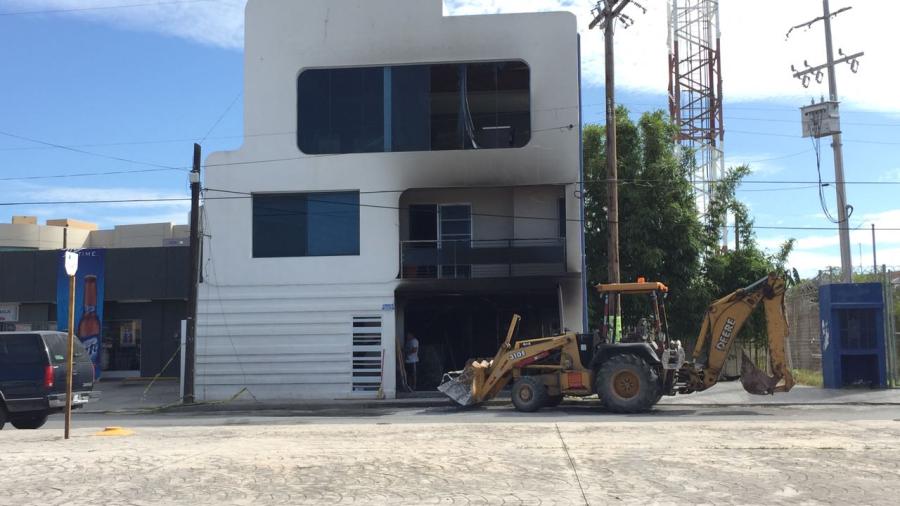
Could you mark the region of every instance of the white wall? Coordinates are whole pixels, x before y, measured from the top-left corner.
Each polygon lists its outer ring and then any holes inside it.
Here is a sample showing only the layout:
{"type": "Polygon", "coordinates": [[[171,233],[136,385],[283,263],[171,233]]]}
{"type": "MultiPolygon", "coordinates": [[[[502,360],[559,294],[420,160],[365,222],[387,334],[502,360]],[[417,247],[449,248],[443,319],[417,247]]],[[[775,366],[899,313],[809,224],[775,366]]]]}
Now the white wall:
{"type": "MultiPolygon", "coordinates": [[[[220,295],[235,299],[230,316],[231,339],[255,350],[271,350],[259,360],[290,355],[299,350],[315,355],[342,353],[336,326],[316,338],[301,338],[302,327],[325,321],[302,300],[313,286],[322,294],[314,298],[321,307],[344,307],[342,299],[350,296],[356,305],[342,310],[344,323],[358,310],[380,311],[383,305],[392,303],[399,263],[400,219],[399,206],[402,189],[455,186],[563,184],[579,180],[578,42],[575,16],[567,13],[442,17],[442,0],[250,0],[246,9],[245,88],[245,142],[238,151],[214,153],[207,159],[206,188],[245,192],[300,192],[361,190],[360,255],[354,257],[320,258],[252,259],[251,199],[208,200],[206,233],[212,236],[205,248],[217,287],[201,290],[200,340],[220,346],[215,313],[220,295]],[[305,68],[521,59],[531,66],[532,138],[528,146],[518,149],[307,156],[299,151],[295,133],[297,126],[297,78],[305,68]],[[254,327],[271,318],[280,319],[287,334],[278,338],[254,327]],[[394,193],[365,193],[398,190],[394,193]]],[[[279,397],[302,397],[309,394],[276,386],[285,378],[300,381],[299,372],[270,375],[257,395],[279,397]]],[[[204,370],[197,377],[213,399],[241,382],[204,370]]],[[[317,378],[329,377],[328,386],[316,387],[319,396],[339,396],[343,366],[337,360],[317,378]]],[[[580,234],[569,234],[570,272],[581,271],[580,254],[574,262],[571,251],[580,251],[580,234]]],[[[386,343],[389,363],[395,351],[392,336],[386,343]]],[[[236,372],[238,363],[233,360],[219,369],[236,372]]],[[[285,369],[298,372],[302,366],[299,358],[285,369]]],[[[385,377],[392,391],[394,377],[385,377]]]]}

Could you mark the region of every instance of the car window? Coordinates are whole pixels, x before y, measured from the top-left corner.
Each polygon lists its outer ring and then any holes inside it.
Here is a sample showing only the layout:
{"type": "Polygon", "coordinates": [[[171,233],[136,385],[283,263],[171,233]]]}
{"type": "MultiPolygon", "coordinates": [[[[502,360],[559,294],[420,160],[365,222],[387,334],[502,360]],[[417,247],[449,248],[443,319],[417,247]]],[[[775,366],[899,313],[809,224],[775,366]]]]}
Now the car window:
{"type": "Polygon", "coordinates": [[[57,334],[46,334],[44,337],[51,359],[54,364],[60,364],[65,363],[67,347],[66,338],[57,334]]]}
{"type": "Polygon", "coordinates": [[[22,335],[8,335],[0,337],[0,367],[17,365],[19,366],[28,365],[43,366],[46,362],[45,350],[42,342],[40,336],[32,334],[24,334],[22,335]]]}

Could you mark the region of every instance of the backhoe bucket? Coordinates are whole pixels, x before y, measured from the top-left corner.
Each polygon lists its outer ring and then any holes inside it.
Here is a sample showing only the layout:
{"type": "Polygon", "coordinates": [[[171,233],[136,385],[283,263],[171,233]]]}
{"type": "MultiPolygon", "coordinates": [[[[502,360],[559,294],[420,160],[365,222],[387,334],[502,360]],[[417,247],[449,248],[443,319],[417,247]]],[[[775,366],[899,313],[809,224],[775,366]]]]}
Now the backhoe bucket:
{"type": "Polygon", "coordinates": [[[776,375],[775,377],[770,377],[756,366],[744,350],[742,350],[741,381],[744,388],[748,393],[756,395],[773,395],[776,390],[776,386],[779,382],[782,379],[776,375]]]}
{"type": "Polygon", "coordinates": [[[442,383],[436,388],[462,407],[474,405],[473,388],[474,371],[471,366],[463,370],[450,372],[444,374],[442,383]]]}

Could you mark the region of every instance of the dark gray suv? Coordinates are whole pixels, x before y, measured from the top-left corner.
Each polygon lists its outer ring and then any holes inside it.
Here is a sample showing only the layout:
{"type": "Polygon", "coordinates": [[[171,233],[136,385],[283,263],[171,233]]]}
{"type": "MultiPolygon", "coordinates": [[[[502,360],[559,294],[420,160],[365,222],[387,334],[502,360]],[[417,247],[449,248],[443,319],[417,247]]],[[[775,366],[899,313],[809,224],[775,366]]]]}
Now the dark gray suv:
{"type": "MultiPolygon", "coordinates": [[[[50,414],[62,412],[65,406],[67,334],[59,332],[0,332],[0,430],[8,420],[17,429],[36,429],[42,427],[50,414]]],[[[73,408],[82,407],[92,396],[94,381],[94,370],[92,361],[77,337],[74,344],[73,408]]]]}

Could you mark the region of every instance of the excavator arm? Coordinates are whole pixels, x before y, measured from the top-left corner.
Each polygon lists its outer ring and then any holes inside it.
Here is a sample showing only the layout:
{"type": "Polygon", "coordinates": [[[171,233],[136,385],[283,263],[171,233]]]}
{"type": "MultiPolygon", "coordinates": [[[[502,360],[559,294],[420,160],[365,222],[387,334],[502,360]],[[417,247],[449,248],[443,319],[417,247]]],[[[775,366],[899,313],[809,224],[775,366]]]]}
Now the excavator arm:
{"type": "Polygon", "coordinates": [[[681,393],[706,390],[717,383],[729,353],[737,337],[747,321],[761,303],[765,310],[770,358],[773,373],[771,377],[758,369],[744,352],[742,359],[742,369],[741,380],[748,393],[763,395],[789,391],[795,385],[786,361],[785,342],[788,335],[788,327],[784,306],[785,283],[782,279],[773,274],[745,288],[740,289],[714,302],[707,310],[694,351],[694,363],[685,364],[682,370],[682,376],[687,377],[686,386],[680,389],[681,393]]]}

